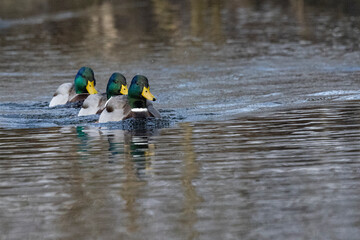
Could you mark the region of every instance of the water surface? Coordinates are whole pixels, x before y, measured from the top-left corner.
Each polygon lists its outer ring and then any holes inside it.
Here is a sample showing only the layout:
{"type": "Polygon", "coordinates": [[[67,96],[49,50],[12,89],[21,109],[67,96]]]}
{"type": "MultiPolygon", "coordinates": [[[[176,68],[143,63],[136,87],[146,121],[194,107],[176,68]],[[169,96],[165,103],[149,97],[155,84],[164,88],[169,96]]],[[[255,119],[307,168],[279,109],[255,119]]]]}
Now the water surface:
{"type": "Polygon", "coordinates": [[[326,2],[301,0],[235,1],[109,1],[38,1],[5,0],[0,3],[0,225],[1,239],[358,239],[360,214],[358,209],[360,117],[360,56],[358,39],[360,31],[360,2],[355,0],[326,2]],[[85,65],[94,68],[98,91],[103,91],[111,74],[116,71],[122,72],[129,82],[134,74],[145,74],[150,80],[151,92],[159,99],[154,104],[161,112],[163,119],[140,122],[129,121],[98,125],[96,116],[77,117],[78,109],[67,106],[49,108],[48,103],[59,84],[72,81],[78,69],[85,65]]]}

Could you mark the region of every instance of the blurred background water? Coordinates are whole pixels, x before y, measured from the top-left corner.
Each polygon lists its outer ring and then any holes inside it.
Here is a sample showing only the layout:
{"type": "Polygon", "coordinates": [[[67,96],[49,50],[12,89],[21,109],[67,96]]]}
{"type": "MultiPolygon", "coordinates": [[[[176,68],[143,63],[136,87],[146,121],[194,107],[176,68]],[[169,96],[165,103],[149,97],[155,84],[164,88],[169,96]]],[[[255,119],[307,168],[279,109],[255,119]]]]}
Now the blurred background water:
{"type": "Polygon", "coordinates": [[[329,1],[319,0],[267,0],[261,1],[239,0],[149,0],[145,1],[75,0],[54,1],[48,0],[1,0],[0,8],[0,239],[357,239],[360,234],[359,158],[360,122],[360,0],[329,1]],[[81,65],[94,68],[98,91],[104,91],[109,77],[115,70],[123,73],[129,81],[136,74],[145,74],[149,79],[152,93],[159,99],[154,104],[161,112],[163,119],[144,122],[129,121],[109,124],[96,124],[97,116],[77,117],[78,109],[67,107],[47,108],[52,95],[62,82],[71,82],[81,65]]]}

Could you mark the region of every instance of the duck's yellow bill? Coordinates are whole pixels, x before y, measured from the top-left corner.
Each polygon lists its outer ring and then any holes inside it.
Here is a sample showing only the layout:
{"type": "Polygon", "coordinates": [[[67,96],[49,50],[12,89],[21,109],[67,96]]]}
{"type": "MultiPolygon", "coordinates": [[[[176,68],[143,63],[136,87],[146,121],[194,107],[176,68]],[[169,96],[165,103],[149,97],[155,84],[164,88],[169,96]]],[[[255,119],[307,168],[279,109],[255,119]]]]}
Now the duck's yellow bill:
{"type": "Polygon", "coordinates": [[[94,81],[88,81],[86,88],[89,94],[96,94],[98,93],[96,89],[95,90],[94,81]]]}
{"type": "Polygon", "coordinates": [[[121,88],[120,94],[121,93],[123,95],[128,95],[128,89],[126,85],[122,85],[121,88]]]}
{"type": "Polygon", "coordinates": [[[156,101],[156,99],[151,93],[149,89],[149,86],[148,88],[144,87],[143,86],[142,96],[147,99],[152,101],[156,101]]]}

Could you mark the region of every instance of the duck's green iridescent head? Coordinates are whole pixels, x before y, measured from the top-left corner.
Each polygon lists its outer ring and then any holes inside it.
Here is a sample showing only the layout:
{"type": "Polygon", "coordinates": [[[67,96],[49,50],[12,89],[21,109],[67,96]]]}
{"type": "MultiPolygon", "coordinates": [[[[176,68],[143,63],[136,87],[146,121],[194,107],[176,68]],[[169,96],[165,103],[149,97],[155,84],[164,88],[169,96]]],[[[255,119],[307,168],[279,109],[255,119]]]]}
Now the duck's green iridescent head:
{"type": "Polygon", "coordinates": [[[96,81],[94,75],[94,73],[92,69],[88,67],[84,67],[80,68],[75,78],[74,83],[76,94],[87,93],[92,94],[96,94],[97,92],[96,88],[95,90],[96,81]]]}
{"type": "Polygon", "coordinates": [[[121,74],[117,72],[116,72],[112,74],[108,82],[106,91],[107,95],[107,99],[108,99],[113,96],[118,95],[127,95],[128,93],[126,78],[121,74]]]}
{"type": "Polygon", "coordinates": [[[131,107],[134,108],[142,108],[146,107],[146,99],[153,101],[156,101],[156,98],[151,94],[149,85],[148,80],[145,76],[141,75],[136,75],[132,80],[130,87],[128,91],[128,99],[131,107]]]}

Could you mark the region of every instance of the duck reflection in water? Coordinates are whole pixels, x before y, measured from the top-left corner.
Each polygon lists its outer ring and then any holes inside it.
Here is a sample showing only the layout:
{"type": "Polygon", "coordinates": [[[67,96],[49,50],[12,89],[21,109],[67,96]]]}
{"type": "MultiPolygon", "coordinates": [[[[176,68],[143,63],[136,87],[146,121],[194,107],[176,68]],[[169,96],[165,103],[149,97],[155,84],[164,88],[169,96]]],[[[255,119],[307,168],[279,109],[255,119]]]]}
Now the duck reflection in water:
{"type": "Polygon", "coordinates": [[[102,130],[102,134],[106,134],[109,144],[110,162],[115,162],[122,156],[124,157],[123,168],[124,179],[122,181],[119,193],[121,197],[125,202],[124,210],[128,217],[126,223],[126,228],[128,232],[137,232],[141,226],[139,224],[139,219],[142,213],[142,209],[141,204],[138,200],[147,184],[146,177],[151,169],[152,158],[155,154],[155,145],[150,143],[149,142],[149,137],[153,135],[155,131],[147,130],[135,131],[113,130],[102,130]]]}
{"type": "Polygon", "coordinates": [[[102,148],[108,144],[108,151],[109,155],[108,159],[108,163],[115,163],[123,159],[125,162],[130,161],[134,164],[134,170],[138,176],[144,175],[146,171],[151,169],[151,157],[155,155],[155,145],[149,143],[149,137],[154,135],[158,131],[151,129],[131,130],[133,131],[118,129],[110,129],[88,128],[81,126],[76,127],[76,135],[80,141],[78,145],[77,153],[81,155],[83,159],[94,155],[89,153],[97,152],[98,148],[102,148]],[[103,143],[107,140],[107,144],[103,143]]]}
{"type": "MultiPolygon", "coordinates": [[[[145,130],[125,131],[121,129],[104,129],[85,127],[76,127],[76,135],[80,142],[77,154],[81,156],[71,162],[74,175],[70,179],[78,179],[70,184],[69,194],[73,200],[68,208],[68,213],[63,217],[64,229],[71,227],[65,223],[77,221],[87,232],[87,221],[93,220],[97,222],[95,231],[108,227],[114,222],[121,222],[117,231],[131,233],[142,232],[143,218],[147,216],[148,203],[143,201],[153,188],[149,183],[156,180],[151,179],[153,175],[152,166],[154,162],[156,147],[153,142],[161,143],[161,139],[150,139],[156,134],[158,130],[145,130]],[[98,224],[98,217],[106,217],[104,224],[98,224]],[[107,152],[107,162],[104,162],[104,153],[107,152]],[[108,215],[103,214],[104,210],[109,211],[108,215]],[[83,218],[90,214],[91,218],[83,218]]],[[[179,130],[179,148],[183,153],[180,162],[172,161],[170,165],[179,167],[180,173],[174,173],[180,184],[179,191],[171,197],[177,207],[181,206],[178,217],[178,224],[189,239],[197,238],[199,234],[195,226],[198,221],[198,208],[203,199],[199,194],[194,183],[199,175],[199,163],[194,149],[193,136],[194,131],[191,124],[182,123],[179,130]]],[[[164,214],[161,209],[157,209],[159,215],[164,214]]]]}
{"type": "MultiPolygon", "coordinates": [[[[76,132],[77,136],[80,140],[78,152],[81,157],[81,162],[90,162],[94,163],[94,154],[89,154],[97,151],[90,148],[100,145],[102,147],[106,146],[108,151],[108,160],[106,166],[113,165],[112,171],[114,184],[120,183],[117,188],[118,195],[124,200],[124,206],[120,209],[118,209],[119,213],[123,212],[128,216],[124,226],[127,232],[135,232],[140,229],[139,220],[142,213],[142,209],[141,205],[138,201],[147,184],[146,178],[151,168],[151,164],[152,158],[155,154],[155,145],[149,142],[149,138],[156,133],[156,130],[127,131],[118,129],[105,129],[77,127],[76,132]]],[[[103,161],[104,156],[103,154],[96,157],[99,161],[103,161]]],[[[103,170],[108,168],[103,165],[103,170]]],[[[102,191],[105,197],[107,193],[102,191]]],[[[104,152],[104,148],[100,151],[104,152]]],[[[95,174],[103,174],[103,172],[95,174]]],[[[86,174],[91,174],[87,172],[86,174]]]]}
{"type": "Polygon", "coordinates": [[[109,158],[109,162],[113,162],[116,161],[120,154],[124,156],[125,164],[131,162],[133,165],[132,169],[134,170],[136,174],[139,178],[145,174],[147,170],[151,170],[151,159],[155,154],[155,145],[150,143],[149,142],[149,137],[155,134],[154,130],[136,130],[132,131],[116,130],[102,130],[102,134],[105,134],[107,137],[109,145],[109,153],[111,154],[109,158]]]}

